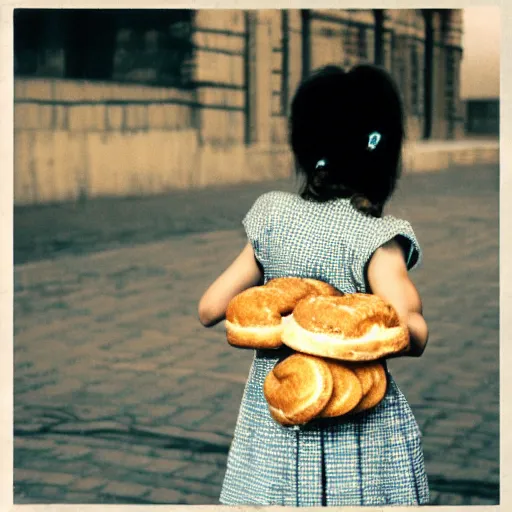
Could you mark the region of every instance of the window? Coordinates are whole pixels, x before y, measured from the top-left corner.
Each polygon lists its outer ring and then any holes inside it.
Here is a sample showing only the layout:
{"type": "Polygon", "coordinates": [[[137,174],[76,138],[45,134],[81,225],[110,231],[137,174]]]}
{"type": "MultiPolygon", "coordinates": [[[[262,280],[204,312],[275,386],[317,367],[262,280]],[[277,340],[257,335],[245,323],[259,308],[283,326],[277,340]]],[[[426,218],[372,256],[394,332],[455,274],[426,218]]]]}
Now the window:
{"type": "Polygon", "coordinates": [[[289,89],[288,85],[289,67],[289,25],[288,12],[284,9],[282,12],[282,24],[281,28],[282,44],[282,51],[281,96],[281,109],[282,115],[288,115],[288,109],[289,89]]]}
{"type": "Polygon", "coordinates": [[[368,46],[367,31],[366,27],[359,27],[358,32],[358,43],[357,47],[358,53],[360,60],[368,60],[368,46]]]}
{"type": "Polygon", "coordinates": [[[187,88],[191,86],[192,76],[192,22],[193,11],[177,10],[162,11],[158,10],[135,10],[121,10],[116,14],[118,31],[121,28],[124,38],[118,39],[114,54],[114,65],[113,74],[115,79],[122,81],[146,82],[177,87],[187,88]]]}
{"type": "Polygon", "coordinates": [[[272,116],[286,116],[288,112],[288,106],[289,92],[288,88],[289,48],[289,29],[288,12],[285,10],[281,10],[280,38],[278,46],[273,48],[273,66],[272,73],[273,79],[272,94],[273,98],[272,105],[272,116]]]}
{"type": "Polygon", "coordinates": [[[454,51],[448,47],[446,50],[445,71],[446,75],[445,92],[445,111],[447,119],[451,119],[455,117],[456,111],[455,113],[456,106],[455,101],[456,97],[455,82],[455,58],[454,51]]]}
{"type": "Polygon", "coordinates": [[[392,69],[392,73],[397,83],[404,102],[404,108],[409,112],[409,103],[407,99],[410,93],[410,88],[407,82],[407,36],[399,35],[394,34],[393,40],[392,56],[393,54],[392,69]]]}
{"type": "Polygon", "coordinates": [[[410,54],[411,58],[410,62],[411,66],[411,110],[413,114],[419,114],[419,91],[420,87],[419,80],[420,79],[419,74],[420,70],[417,45],[414,41],[410,48],[410,54]]]}

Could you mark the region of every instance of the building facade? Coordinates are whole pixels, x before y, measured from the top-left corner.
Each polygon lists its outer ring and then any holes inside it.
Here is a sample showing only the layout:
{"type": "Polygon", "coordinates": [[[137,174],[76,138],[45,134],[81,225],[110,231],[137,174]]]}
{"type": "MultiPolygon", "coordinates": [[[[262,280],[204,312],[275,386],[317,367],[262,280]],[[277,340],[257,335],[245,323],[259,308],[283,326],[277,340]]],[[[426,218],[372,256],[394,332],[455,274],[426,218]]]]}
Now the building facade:
{"type": "Polygon", "coordinates": [[[291,98],[300,80],[316,68],[329,63],[349,67],[364,61],[388,68],[400,86],[407,115],[407,135],[410,140],[460,138],[464,132],[464,113],[459,94],[462,29],[462,11],[449,9],[393,10],[292,9],[288,10],[115,10],[17,9],[14,21],[15,116],[15,164],[18,169],[18,196],[33,202],[39,197],[72,198],[78,196],[156,192],[170,188],[206,185],[213,182],[274,177],[268,167],[283,167],[282,174],[289,175],[289,167],[278,159],[286,152],[287,116],[291,98]],[[65,175],[69,183],[59,192],[35,193],[50,173],[65,175]],[[174,148],[166,158],[150,150],[157,139],[174,148]],[[74,176],[69,178],[70,153],[76,154],[74,176]],[[111,168],[116,178],[104,176],[100,169],[111,168]],[[235,176],[232,169],[247,169],[245,177],[235,176]],[[121,154],[129,155],[119,170],[121,154]],[[67,155],[57,153],[67,145],[67,155]],[[48,168],[49,161],[62,169],[48,168]],[[27,158],[26,152],[40,152],[27,158]]]}
{"type": "Polygon", "coordinates": [[[464,117],[459,96],[462,23],[461,10],[444,9],[404,10],[335,10],[334,9],[241,11],[233,10],[161,10],[16,10],[15,21],[15,71],[16,75],[142,83],[196,90],[200,97],[221,95],[222,89],[238,99],[232,103],[245,105],[246,127],[245,141],[251,142],[259,137],[265,123],[260,119],[266,115],[264,95],[270,90],[264,84],[271,81],[270,140],[278,142],[283,141],[283,126],[291,96],[299,81],[313,69],[329,63],[350,67],[360,62],[370,62],[385,66],[394,75],[401,89],[409,120],[411,138],[453,138],[460,135],[464,117]],[[259,128],[252,121],[259,117],[262,124],[259,128]]]}

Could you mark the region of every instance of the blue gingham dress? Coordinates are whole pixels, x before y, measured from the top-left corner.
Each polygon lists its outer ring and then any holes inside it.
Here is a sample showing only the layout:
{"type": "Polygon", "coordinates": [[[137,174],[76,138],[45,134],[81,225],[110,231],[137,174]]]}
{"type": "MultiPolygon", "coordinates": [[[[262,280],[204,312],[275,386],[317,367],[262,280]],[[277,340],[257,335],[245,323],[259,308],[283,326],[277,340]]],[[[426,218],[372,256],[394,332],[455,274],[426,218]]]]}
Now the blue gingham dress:
{"type": "MultiPolygon", "coordinates": [[[[352,417],[318,420],[304,426],[282,427],[271,418],[263,392],[263,383],[270,370],[291,352],[286,349],[256,351],[244,393],[229,455],[220,500],[225,505],[269,505],[298,506],[415,505],[428,503],[429,495],[419,428],[404,396],[388,372],[388,388],[385,398],[376,408],[352,417]]],[[[276,277],[293,276],[314,278],[326,281],[345,293],[366,292],[365,266],[376,249],[395,237],[401,237],[409,248],[408,268],[413,269],[421,260],[421,250],[409,223],[390,216],[375,218],[363,215],[351,206],[349,199],[339,199],[323,203],[307,201],[295,194],[284,192],[269,192],[259,197],[243,221],[248,237],[263,268],[265,282],[276,277]]]]}

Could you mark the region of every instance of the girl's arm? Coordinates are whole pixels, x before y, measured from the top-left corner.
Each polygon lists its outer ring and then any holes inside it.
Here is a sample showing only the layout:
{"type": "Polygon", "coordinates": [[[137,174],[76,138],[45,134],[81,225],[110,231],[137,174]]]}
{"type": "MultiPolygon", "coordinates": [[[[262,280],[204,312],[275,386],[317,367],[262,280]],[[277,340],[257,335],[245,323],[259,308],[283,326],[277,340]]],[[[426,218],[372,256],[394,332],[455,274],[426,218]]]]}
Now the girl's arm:
{"type": "Polygon", "coordinates": [[[263,273],[254,255],[253,247],[248,243],[242,251],[229,267],[223,272],[205,292],[200,300],[198,308],[199,321],[206,327],[211,327],[224,320],[227,307],[230,300],[243,291],[248,288],[261,284],[263,277],[263,273]]]}
{"type": "Polygon", "coordinates": [[[415,357],[421,356],[426,346],[428,339],[428,328],[422,314],[422,303],[418,291],[409,277],[402,247],[394,239],[377,250],[370,260],[367,273],[368,282],[372,293],[379,296],[394,307],[403,323],[408,327],[410,338],[410,349],[399,354],[415,357]]]}

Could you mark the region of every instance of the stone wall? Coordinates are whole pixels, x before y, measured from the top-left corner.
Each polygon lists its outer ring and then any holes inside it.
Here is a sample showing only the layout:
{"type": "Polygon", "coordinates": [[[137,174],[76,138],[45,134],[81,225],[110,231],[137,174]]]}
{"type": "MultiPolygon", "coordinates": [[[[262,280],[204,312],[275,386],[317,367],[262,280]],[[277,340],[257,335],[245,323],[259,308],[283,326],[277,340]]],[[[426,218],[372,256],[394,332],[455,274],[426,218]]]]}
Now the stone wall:
{"type": "MultiPolygon", "coordinates": [[[[238,138],[223,144],[199,143],[199,131],[195,123],[195,112],[199,110],[191,93],[173,89],[163,89],[141,86],[117,85],[42,79],[38,80],[15,80],[14,143],[14,204],[27,204],[74,200],[81,198],[104,196],[124,196],[162,193],[172,189],[201,187],[213,184],[268,179],[274,171],[269,161],[269,151],[255,144],[248,148],[238,138]]],[[[290,168],[280,168],[275,171],[278,176],[286,175],[290,168]]],[[[227,133],[231,125],[222,121],[215,126],[224,126],[227,133]]],[[[205,115],[203,123],[209,122],[205,115]]]]}

